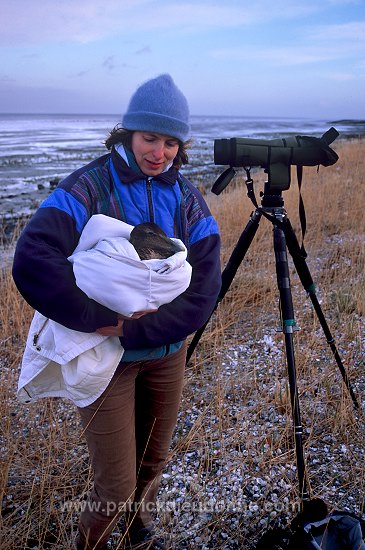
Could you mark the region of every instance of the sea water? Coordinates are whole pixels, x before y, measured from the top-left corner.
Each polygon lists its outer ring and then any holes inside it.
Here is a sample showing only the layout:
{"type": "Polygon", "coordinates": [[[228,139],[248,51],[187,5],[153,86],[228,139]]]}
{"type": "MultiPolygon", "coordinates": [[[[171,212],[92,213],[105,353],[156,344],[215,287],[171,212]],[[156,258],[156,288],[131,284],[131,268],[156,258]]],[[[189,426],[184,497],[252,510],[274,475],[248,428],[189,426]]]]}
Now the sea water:
{"type": "MultiPolygon", "coordinates": [[[[109,132],[120,121],[116,115],[86,115],[0,114],[0,214],[1,218],[30,214],[48,194],[53,182],[60,180],[76,169],[107,152],[103,143],[109,132]]],[[[365,121],[334,121],[285,118],[270,118],[211,116],[193,116],[191,122],[192,148],[189,152],[190,162],[183,170],[184,174],[191,179],[194,184],[201,185],[211,184],[213,179],[223,169],[214,165],[214,139],[240,137],[256,139],[272,139],[294,135],[309,135],[318,137],[332,126],[336,127],[342,137],[365,135],[365,121]]]]}

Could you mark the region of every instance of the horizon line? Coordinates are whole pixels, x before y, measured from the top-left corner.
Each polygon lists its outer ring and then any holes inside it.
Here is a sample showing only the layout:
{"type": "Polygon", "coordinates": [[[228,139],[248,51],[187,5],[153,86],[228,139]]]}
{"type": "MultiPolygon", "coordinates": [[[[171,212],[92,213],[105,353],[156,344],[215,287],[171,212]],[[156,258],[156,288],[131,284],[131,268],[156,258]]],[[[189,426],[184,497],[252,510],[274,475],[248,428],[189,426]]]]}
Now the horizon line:
{"type": "MultiPolygon", "coordinates": [[[[190,114],[191,118],[197,117],[222,118],[228,118],[261,119],[277,119],[281,120],[285,119],[294,120],[311,120],[333,122],[356,122],[365,123],[365,119],[361,118],[339,117],[341,118],[324,118],[305,116],[291,116],[287,115],[283,116],[275,115],[252,115],[218,114],[190,114]]],[[[77,116],[90,117],[94,116],[103,117],[115,117],[116,120],[121,118],[119,114],[111,113],[104,113],[100,112],[96,113],[66,112],[29,112],[23,111],[21,112],[0,112],[0,116],[77,116]]]]}

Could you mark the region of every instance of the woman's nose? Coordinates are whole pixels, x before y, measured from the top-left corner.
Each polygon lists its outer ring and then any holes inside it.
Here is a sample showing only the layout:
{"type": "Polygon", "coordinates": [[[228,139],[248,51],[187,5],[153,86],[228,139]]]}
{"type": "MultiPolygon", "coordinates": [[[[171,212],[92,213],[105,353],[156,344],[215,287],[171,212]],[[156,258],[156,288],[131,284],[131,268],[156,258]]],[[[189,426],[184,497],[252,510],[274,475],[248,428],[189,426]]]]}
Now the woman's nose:
{"type": "Polygon", "coordinates": [[[158,159],[163,157],[164,155],[164,145],[161,143],[156,143],[154,148],[153,149],[153,153],[154,157],[158,159]]]}

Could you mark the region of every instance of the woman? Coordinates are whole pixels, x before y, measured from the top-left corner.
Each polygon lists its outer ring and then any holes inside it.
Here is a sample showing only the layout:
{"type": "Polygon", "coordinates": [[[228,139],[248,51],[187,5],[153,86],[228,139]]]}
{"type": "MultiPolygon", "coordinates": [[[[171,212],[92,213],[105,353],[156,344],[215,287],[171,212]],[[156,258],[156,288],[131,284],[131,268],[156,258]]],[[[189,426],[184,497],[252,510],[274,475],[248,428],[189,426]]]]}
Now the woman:
{"type": "Polygon", "coordinates": [[[125,351],[122,360],[105,392],[94,402],[79,410],[94,473],[94,484],[88,503],[80,518],[77,539],[77,549],[105,548],[111,531],[123,512],[126,520],[126,547],[164,549],[164,543],[154,537],[152,515],[160,478],[168,453],[177,418],[183,383],[186,354],[185,338],[204,324],[214,307],[221,285],[219,250],[220,242],[218,227],[201,195],[190,182],[179,173],[179,167],[188,161],[186,150],[190,130],[188,103],[169,75],[164,74],[141,85],[132,96],[120,128],[116,127],[105,141],[110,152],[69,175],[38,209],[18,240],[14,261],[13,276],[19,290],[30,305],[47,317],[73,330],[118,337],[125,351]],[[75,248],[86,223],[93,214],[104,214],[132,225],[152,221],[164,230],[167,236],[181,239],[188,250],[188,260],[192,267],[192,278],[188,289],[170,303],[160,307],[157,312],[141,312],[128,321],[112,310],[88,298],[76,285],[72,267],[67,258],[75,248]]]}

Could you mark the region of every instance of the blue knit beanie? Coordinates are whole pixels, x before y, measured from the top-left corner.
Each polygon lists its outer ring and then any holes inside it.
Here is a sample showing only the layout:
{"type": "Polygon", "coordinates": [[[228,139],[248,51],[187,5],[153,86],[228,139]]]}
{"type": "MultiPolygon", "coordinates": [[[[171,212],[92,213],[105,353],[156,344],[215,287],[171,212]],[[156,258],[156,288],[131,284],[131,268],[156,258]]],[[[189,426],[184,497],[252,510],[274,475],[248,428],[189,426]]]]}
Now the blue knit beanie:
{"type": "Polygon", "coordinates": [[[122,125],[125,129],[154,132],[174,137],[184,142],[188,139],[190,131],[189,120],[189,109],[187,101],[184,95],[175,85],[170,75],[163,74],[146,82],[139,87],[131,98],[127,111],[124,115],[122,121],[122,125]]]}

